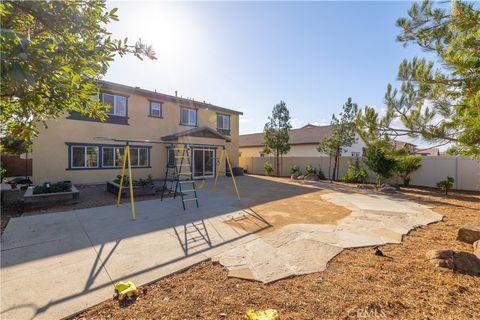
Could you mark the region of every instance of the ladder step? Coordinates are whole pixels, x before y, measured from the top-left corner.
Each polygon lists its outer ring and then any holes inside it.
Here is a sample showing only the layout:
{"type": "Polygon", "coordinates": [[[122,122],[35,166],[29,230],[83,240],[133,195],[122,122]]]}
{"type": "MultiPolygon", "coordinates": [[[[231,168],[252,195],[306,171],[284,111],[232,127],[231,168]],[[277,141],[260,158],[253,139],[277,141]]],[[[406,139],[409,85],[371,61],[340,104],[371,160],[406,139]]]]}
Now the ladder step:
{"type": "Polygon", "coordinates": [[[179,183],[192,183],[195,181],[193,180],[179,180],[179,183]]]}
{"type": "Polygon", "coordinates": [[[182,201],[185,201],[183,202],[188,201],[198,200],[198,198],[190,198],[188,199],[182,199],[182,201]]]}
{"type": "Polygon", "coordinates": [[[175,148],[172,150],[181,150],[179,151],[187,150],[191,150],[188,148],[175,148]]]}
{"type": "Polygon", "coordinates": [[[192,190],[182,190],[182,192],[192,192],[197,190],[194,189],[190,189],[192,190]]]}
{"type": "Polygon", "coordinates": [[[190,175],[193,173],[191,172],[179,172],[178,175],[190,175]]]}
{"type": "Polygon", "coordinates": [[[190,156],[175,156],[175,158],[190,158],[190,156]]]}
{"type": "Polygon", "coordinates": [[[190,164],[178,164],[175,166],[180,167],[190,167],[190,164]]]}

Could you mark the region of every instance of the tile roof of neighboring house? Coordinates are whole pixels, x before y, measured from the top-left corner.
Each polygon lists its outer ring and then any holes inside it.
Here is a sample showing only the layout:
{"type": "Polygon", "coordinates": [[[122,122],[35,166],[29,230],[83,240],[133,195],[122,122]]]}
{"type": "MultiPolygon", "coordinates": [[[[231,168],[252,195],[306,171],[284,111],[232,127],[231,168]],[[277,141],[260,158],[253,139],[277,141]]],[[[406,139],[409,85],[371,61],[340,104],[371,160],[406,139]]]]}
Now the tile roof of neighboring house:
{"type": "Polygon", "coordinates": [[[415,150],[415,154],[425,156],[439,156],[440,154],[440,152],[438,148],[430,148],[424,149],[418,148],[415,150]]]}
{"type": "Polygon", "coordinates": [[[153,99],[165,100],[167,101],[179,103],[188,106],[196,107],[206,109],[210,109],[222,112],[232,113],[242,115],[243,113],[238,111],[221,107],[207,103],[181,97],[172,96],[154,91],[143,89],[139,87],[134,87],[125,85],[102,80],[97,81],[103,89],[110,89],[112,90],[117,89],[149,97],[153,99]]]}
{"type": "MultiPolygon", "coordinates": [[[[293,129],[289,131],[289,145],[310,144],[317,144],[326,137],[331,134],[331,125],[321,126],[317,126],[309,124],[299,129],[293,129]]],[[[239,136],[239,147],[255,147],[264,145],[264,140],[263,133],[255,133],[253,134],[247,134],[239,136]]]]}

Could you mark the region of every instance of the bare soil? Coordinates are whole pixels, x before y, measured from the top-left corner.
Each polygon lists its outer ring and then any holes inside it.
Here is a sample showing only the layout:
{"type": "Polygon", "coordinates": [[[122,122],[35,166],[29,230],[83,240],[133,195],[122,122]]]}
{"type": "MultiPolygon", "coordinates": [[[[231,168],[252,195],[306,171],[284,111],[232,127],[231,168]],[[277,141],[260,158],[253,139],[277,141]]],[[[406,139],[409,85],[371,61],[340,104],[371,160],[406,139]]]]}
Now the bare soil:
{"type": "MultiPolygon", "coordinates": [[[[204,262],[185,271],[162,279],[150,285],[142,287],[138,300],[132,303],[120,304],[115,300],[108,300],[77,315],[75,319],[242,319],[248,308],[262,309],[273,308],[279,311],[281,319],[350,319],[365,318],[378,319],[480,319],[480,278],[433,267],[425,258],[425,252],[431,249],[449,248],[457,250],[472,251],[472,246],[455,240],[458,228],[467,223],[480,224],[480,197],[479,193],[453,191],[446,197],[436,189],[420,188],[405,188],[396,195],[433,207],[434,211],[446,216],[443,221],[411,231],[401,244],[381,246],[383,253],[392,258],[376,257],[372,248],[351,249],[345,250],[332,260],[327,270],[323,272],[281,280],[271,284],[264,284],[227,277],[227,273],[224,268],[211,262],[204,262]]],[[[268,212],[276,205],[267,203],[259,209],[268,212]]]]}
{"type": "MultiPolygon", "coordinates": [[[[337,221],[349,215],[350,210],[327,201],[322,200],[320,195],[330,193],[330,190],[322,190],[269,202],[251,207],[250,209],[269,223],[272,226],[264,229],[257,234],[269,233],[286,225],[293,224],[336,224],[337,221]]],[[[258,219],[251,215],[245,215],[245,219],[231,220],[227,222],[228,224],[245,230],[249,232],[254,232],[259,229],[258,219]]]]}

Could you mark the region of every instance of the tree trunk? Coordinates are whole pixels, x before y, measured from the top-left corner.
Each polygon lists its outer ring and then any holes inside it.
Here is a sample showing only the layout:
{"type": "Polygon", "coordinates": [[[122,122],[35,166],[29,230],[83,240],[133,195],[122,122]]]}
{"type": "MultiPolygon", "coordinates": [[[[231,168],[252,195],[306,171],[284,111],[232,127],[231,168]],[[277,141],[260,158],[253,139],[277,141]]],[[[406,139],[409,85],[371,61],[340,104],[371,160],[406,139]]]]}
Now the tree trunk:
{"type": "Polygon", "coordinates": [[[335,154],[334,161],[333,178],[334,180],[338,180],[339,163],[339,155],[338,150],[335,154]]]}
{"type": "Polygon", "coordinates": [[[278,178],[279,174],[279,152],[277,148],[276,150],[276,175],[278,178]]]}
{"type": "Polygon", "coordinates": [[[340,154],[337,154],[337,166],[336,164],[337,170],[337,174],[336,179],[338,182],[339,178],[339,171],[340,167],[339,169],[340,163],[340,154]]]}
{"type": "Polygon", "coordinates": [[[333,180],[331,172],[331,163],[332,157],[330,153],[329,158],[329,177],[330,181],[334,181],[333,180]]]}

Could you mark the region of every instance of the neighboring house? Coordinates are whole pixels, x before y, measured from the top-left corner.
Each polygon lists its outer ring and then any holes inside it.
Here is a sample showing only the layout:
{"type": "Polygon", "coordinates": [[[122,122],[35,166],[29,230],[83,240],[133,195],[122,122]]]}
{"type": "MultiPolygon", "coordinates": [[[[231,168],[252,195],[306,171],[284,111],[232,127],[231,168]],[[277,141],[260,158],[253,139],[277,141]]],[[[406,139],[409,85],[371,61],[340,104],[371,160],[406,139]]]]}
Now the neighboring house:
{"type": "MultiPolygon", "coordinates": [[[[95,137],[111,137],[119,139],[158,140],[196,144],[220,145],[225,146],[233,166],[238,166],[239,120],[240,112],[205,103],[128,86],[104,81],[100,81],[100,98],[103,103],[111,106],[108,117],[104,122],[73,112],[63,117],[47,121],[48,129],[39,124],[39,135],[33,141],[33,183],[38,183],[69,180],[75,183],[94,183],[112,180],[121,172],[123,151],[125,144],[99,140],[95,137]]],[[[168,161],[173,159],[173,151],[163,144],[131,143],[131,154],[134,179],[144,178],[151,174],[153,178],[163,179],[168,161]]],[[[191,154],[195,178],[204,178],[213,177],[220,148],[213,146],[194,147],[191,154]]]]}
{"type": "MultiPolygon", "coordinates": [[[[323,156],[316,149],[320,141],[331,135],[331,125],[319,126],[309,124],[299,129],[293,129],[289,131],[289,143],[291,147],[290,151],[285,155],[289,157],[308,157],[323,156]]],[[[250,134],[240,135],[240,157],[264,157],[264,137],[263,133],[250,134]]],[[[352,146],[343,151],[342,156],[362,156],[365,145],[363,141],[357,136],[356,141],[352,146]]]]}
{"type": "Polygon", "coordinates": [[[392,141],[394,142],[395,150],[399,150],[403,149],[410,155],[431,156],[439,156],[440,152],[438,148],[419,148],[414,144],[406,142],[396,140],[392,141]]]}
{"type": "Polygon", "coordinates": [[[415,154],[416,149],[416,145],[410,143],[397,140],[393,140],[392,142],[394,150],[398,151],[403,150],[408,154],[412,154],[411,155],[415,154]]]}
{"type": "Polygon", "coordinates": [[[415,150],[415,154],[417,155],[426,156],[440,156],[440,150],[437,148],[430,148],[424,149],[418,148],[415,150]]]}
{"type": "MultiPolygon", "coordinates": [[[[299,129],[293,129],[289,131],[289,143],[292,149],[284,156],[291,157],[307,157],[324,156],[324,154],[320,153],[316,149],[320,141],[332,134],[330,125],[320,126],[309,124],[299,129]]],[[[262,157],[269,156],[264,153],[264,133],[255,133],[251,134],[240,135],[239,139],[240,157],[262,157]]],[[[416,145],[404,141],[393,140],[392,142],[396,150],[404,149],[407,154],[416,154],[424,156],[438,156],[440,151],[436,148],[424,149],[418,149],[416,145]]],[[[342,152],[342,156],[357,156],[359,157],[363,155],[363,151],[366,146],[364,142],[356,134],[356,140],[351,147],[347,148],[342,152]]]]}

